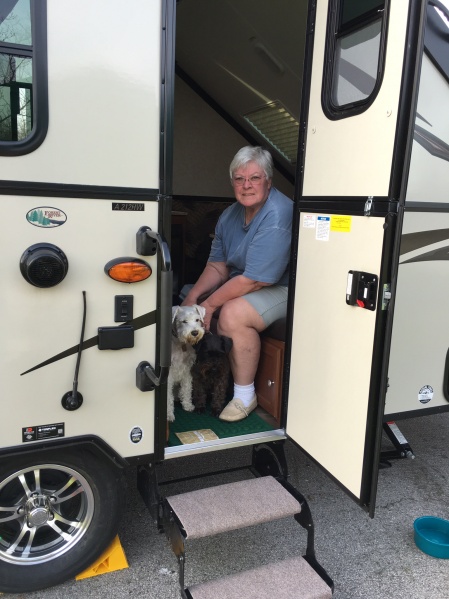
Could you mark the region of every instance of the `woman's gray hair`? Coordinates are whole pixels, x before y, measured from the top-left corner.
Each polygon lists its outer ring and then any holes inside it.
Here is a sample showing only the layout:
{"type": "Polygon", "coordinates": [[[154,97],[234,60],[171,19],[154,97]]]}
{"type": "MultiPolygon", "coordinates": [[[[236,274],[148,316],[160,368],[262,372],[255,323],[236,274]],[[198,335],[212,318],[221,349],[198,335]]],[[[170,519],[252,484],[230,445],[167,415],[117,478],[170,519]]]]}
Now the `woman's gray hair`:
{"type": "Polygon", "coordinates": [[[268,180],[273,178],[273,162],[272,157],[269,151],[259,146],[245,146],[238,151],[231,162],[229,171],[230,173],[231,183],[232,181],[234,172],[238,169],[243,167],[250,162],[255,162],[264,172],[268,180]]]}

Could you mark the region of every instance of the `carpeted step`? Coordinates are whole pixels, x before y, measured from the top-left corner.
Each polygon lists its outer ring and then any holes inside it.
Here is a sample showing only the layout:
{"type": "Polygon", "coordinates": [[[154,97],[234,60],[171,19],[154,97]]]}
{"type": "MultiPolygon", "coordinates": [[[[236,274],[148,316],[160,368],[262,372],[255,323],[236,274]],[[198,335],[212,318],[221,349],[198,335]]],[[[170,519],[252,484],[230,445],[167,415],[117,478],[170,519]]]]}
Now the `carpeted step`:
{"type": "Polygon", "coordinates": [[[270,476],[266,476],[213,487],[178,495],[167,497],[168,502],[179,520],[186,534],[186,538],[199,538],[258,524],[294,515],[301,511],[300,503],[274,478],[270,476]]]}
{"type": "Polygon", "coordinates": [[[188,590],[192,599],[326,599],[332,598],[332,590],[309,565],[302,557],[296,557],[281,562],[270,564],[224,578],[192,586],[188,590]]]}

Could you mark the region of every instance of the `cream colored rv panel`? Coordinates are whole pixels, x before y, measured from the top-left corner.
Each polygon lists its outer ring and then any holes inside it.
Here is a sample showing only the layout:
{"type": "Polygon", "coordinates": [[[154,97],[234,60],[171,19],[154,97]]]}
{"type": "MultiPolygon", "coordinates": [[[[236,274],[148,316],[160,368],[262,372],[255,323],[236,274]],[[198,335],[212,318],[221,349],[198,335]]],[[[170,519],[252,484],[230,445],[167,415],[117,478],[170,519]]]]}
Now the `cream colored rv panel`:
{"type": "Polygon", "coordinates": [[[48,63],[49,129],[43,144],[35,151],[18,159],[14,157],[2,159],[3,174],[10,180],[105,186],[126,186],[158,189],[160,118],[160,90],[161,0],[134,0],[129,4],[116,0],[48,0],[48,63]],[[133,43],[121,43],[124,38],[133,43]]]}
{"type": "Polygon", "coordinates": [[[328,1],[319,1],[317,5],[317,14],[309,113],[307,134],[306,163],[303,192],[304,196],[388,196],[391,166],[396,126],[404,49],[408,6],[408,2],[391,2],[386,66],[381,88],[371,107],[360,115],[338,120],[329,120],[322,111],[321,98],[328,1]]]}
{"type": "Polygon", "coordinates": [[[330,219],[323,228],[318,222],[319,215],[302,213],[299,237],[298,270],[295,298],[287,434],[356,496],[360,498],[360,491],[363,463],[373,343],[376,312],[348,305],[346,301],[347,278],[349,270],[359,270],[379,275],[382,249],[384,218],[347,216],[345,221],[338,217],[328,215],[330,219]],[[338,223],[347,223],[344,227],[332,226],[338,223]]]}
{"type": "Polygon", "coordinates": [[[96,343],[82,352],[80,365],[78,390],[85,400],[77,411],[66,411],[61,404],[62,395],[72,390],[77,357],[75,353],[49,364],[42,364],[79,345],[83,315],[82,291],[86,291],[87,311],[85,341],[97,337],[99,327],[120,325],[114,322],[114,295],[130,294],[134,295],[134,319],[156,309],[157,257],[145,257],[154,271],[150,279],[130,285],[114,281],[105,274],[104,267],[108,261],[121,256],[136,256],[136,233],[140,226],[147,225],[155,229],[158,221],[158,202],[146,202],[144,211],[112,211],[110,200],[52,198],[51,204],[66,214],[67,220],[62,226],[46,229],[33,226],[25,217],[28,212],[41,204],[41,197],[5,197],[9,221],[14,227],[15,244],[8,257],[0,262],[0,279],[7,282],[2,298],[3,317],[0,321],[0,336],[3,341],[2,359],[0,363],[0,379],[2,386],[2,408],[8,415],[8,426],[2,429],[1,446],[20,446],[25,440],[22,436],[22,428],[61,423],[65,424],[65,437],[96,434],[123,456],[143,455],[154,452],[154,392],[141,392],[135,387],[136,367],[143,359],[155,364],[155,325],[136,330],[134,336],[134,348],[114,350],[99,350],[96,343]],[[67,256],[69,264],[67,275],[61,283],[51,288],[37,288],[27,282],[20,273],[19,258],[28,246],[44,240],[60,247],[67,256]],[[143,436],[140,442],[134,444],[129,436],[134,427],[140,427],[143,436]]]}

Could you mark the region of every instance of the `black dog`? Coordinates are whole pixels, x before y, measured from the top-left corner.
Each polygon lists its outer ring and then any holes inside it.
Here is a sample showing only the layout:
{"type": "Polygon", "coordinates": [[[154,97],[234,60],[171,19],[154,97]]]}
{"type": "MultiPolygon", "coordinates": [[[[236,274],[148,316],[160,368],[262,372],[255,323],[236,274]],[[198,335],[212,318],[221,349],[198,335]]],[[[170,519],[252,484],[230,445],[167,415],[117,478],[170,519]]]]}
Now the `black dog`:
{"type": "Polygon", "coordinates": [[[201,413],[205,412],[208,395],[211,395],[211,412],[213,416],[218,416],[224,407],[232,379],[228,355],[232,347],[232,339],[222,336],[210,333],[205,335],[202,339],[195,347],[197,354],[196,360],[191,370],[192,376],[192,384],[193,394],[192,399],[196,412],[201,413]]]}

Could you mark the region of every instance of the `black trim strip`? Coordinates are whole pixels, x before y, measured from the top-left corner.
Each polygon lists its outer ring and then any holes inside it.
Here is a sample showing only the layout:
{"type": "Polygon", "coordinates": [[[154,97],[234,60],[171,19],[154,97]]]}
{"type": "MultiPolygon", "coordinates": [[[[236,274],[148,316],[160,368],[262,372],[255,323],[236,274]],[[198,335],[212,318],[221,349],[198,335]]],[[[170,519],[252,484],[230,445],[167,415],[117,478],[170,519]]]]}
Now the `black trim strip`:
{"type": "Polygon", "coordinates": [[[400,218],[400,213],[387,215],[384,225],[384,237],[382,251],[378,289],[377,308],[373,344],[367,415],[367,419],[363,463],[360,494],[362,503],[369,506],[369,517],[374,518],[376,502],[382,430],[382,420],[384,408],[384,400],[387,390],[388,381],[387,377],[391,339],[391,327],[392,317],[387,309],[382,309],[383,293],[384,287],[392,281],[392,258],[393,250],[397,243],[398,222],[400,218]]]}
{"type": "MultiPolygon", "coordinates": [[[[365,207],[368,197],[340,197],[304,196],[299,199],[299,208],[301,212],[322,213],[340,214],[365,215],[365,207]]],[[[388,214],[397,212],[398,206],[397,202],[389,201],[387,197],[373,197],[370,213],[371,216],[385,216],[388,214]]]]}
{"type": "Polygon", "coordinates": [[[390,183],[388,196],[400,201],[402,206],[405,202],[407,185],[408,181],[412,150],[419,90],[419,85],[424,44],[425,3],[421,3],[421,0],[412,0],[409,7],[408,20],[408,28],[403,57],[403,64],[396,130],[393,151],[393,157],[391,170],[390,183]]]}
{"type": "Polygon", "coordinates": [[[442,213],[449,212],[449,203],[427,202],[411,201],[407,201],[405,205],[405,211],[407,212],[442,213]]]}
{"type": "Polygon", "coordinates": [[[418,409],[405,412],[390,413],[384,415],[383,422],[387,422],[392,420],[396,421],[423,416],[444,413],[449,411],[449,405],[447,406],[440,406],[428,408],[418,409]]]}
{"type": "MultiPolygon", "coordinates": [[[[317,0],[310,0],[308,4],[303,80],[301,95],[300,116],[300,128],[299,132],[294,200],[297,205],[302,201],[301,195],[303,191],[305,156],[305,150],[307,139],[307,125],[310,100],[310,90],[312,73],[317,0]]],[[[288,412],[288,403],[290,380],[292,336],[294,325],[294,314],[296,279],[300,226],[300,212],[295,208],[293,215],[290,257],[289,289],[287,306],[285,350],[284,359],[282,394],[281,423],[282,428],[286,428],[288,412]]]]}
{"type": "MultiPolygon", "coordinates": [[[[107,443],[101,438],[94,435],[84,435],[75,437],[63,438],[54,440],[38,441],[27,444],[24,446],[17,446],[0,449],[0,460],[7,458],[9,459],[30,453],[34,455],[38,452],[49,451],[56,449],[61,450],[67,448],[91,445],[100,453],[107,457],[116,467],[123,468],[127,467],[129,464],[127,459],[121,456],[107,443]]],[[[134,460],[138,456],[133,456],[134,460]]]]}
{"type": "MultiPolygon", "coordinates": [[[[72,355],[78,353],[79,349],[79,344],[78,344],[29,369],[19,375],[22,376],[38,369],[53,363],[72,355]]],[[[156,311],[152,311],[137,318],[131,321],[124,323],[118,326],[133,326],[134,330],[138,330],[156,323],[156,311]]],[[[82,351],[98,344],[98,335],[85,341],[82,345],[82,351]]]]}
{"type": "Polygon", "coordinates": [[[14,181],[4,180],[0,182],[0,195],[38,196],[80,198],[127,200],[131,199],[150,200],[159,200],[159,190],[148,188],[139,188],[117,187],[86,185],[40,182],[14,181]]]}

